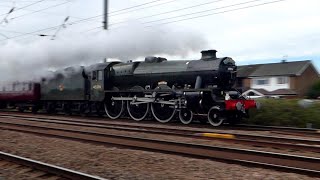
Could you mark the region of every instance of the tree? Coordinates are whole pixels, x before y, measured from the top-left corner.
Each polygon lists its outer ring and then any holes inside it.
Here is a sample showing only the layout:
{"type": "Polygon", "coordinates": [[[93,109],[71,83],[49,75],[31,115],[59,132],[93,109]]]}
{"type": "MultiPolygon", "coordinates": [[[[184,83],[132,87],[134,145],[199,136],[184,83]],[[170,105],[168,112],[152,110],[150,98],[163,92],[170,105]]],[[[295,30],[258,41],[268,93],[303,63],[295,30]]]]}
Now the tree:
{"type": "Polygon", "coordinates": [[[320,96],[320,80],[318,80],[315,84],[311,86],[308,92],[308,97],[314,99],[319,98],[320,96]]]}

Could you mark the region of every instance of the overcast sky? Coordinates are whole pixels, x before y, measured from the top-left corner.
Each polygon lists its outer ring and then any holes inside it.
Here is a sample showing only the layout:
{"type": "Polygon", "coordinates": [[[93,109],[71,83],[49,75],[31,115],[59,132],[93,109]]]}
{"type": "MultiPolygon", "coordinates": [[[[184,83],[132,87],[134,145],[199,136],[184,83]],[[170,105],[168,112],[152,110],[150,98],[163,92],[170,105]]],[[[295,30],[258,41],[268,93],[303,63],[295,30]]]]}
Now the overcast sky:
{"type": "MultiPolygon", "coordinates": [[[[152,0],[109,0],[109,16],[110,32],[125,29],[129,31],[134,26],[140,26],[148,31],[152,31],[155,36],[175,31],[184,33],[184,38],[189,32],[193,37],[197,36],[204,44],[198,48],[214,49],[218,50],[218,56],[230,56],[240,64],[273,62],[277,62],[285,58],[289,61],[311,59],[319,71],[320,67],[320,37],[320,9],[320,0],[287,0],[250,8],[245,7],[276,1],[277,0],[262,0],[258,1],[250,0],[163,0],[156,1],[152,0]],[[240,10],[234,10],[239,8],[247,8],[240,10]],[[131,9],[118,11],[125,8],[131,9]],[[129,7],[138,6],[135,8],[129,7]]],[[[39,30],[61,25],[66,17],[71,16],[66,24],[66,28],[62,28],[58,33],[54,41],[58,41],[71,34],[81,36],[81,40],[85,41],[86,37],[94,36],[102,31],[102,21],[103,7],[103,0],[14,0],[0,0],[0,9],[2,25],[0,27],[0,61],[5,61],[1,48],[8,49],[8,43],[18,43],[26,45],[52,37],[39,37],[38,34],[53,35],[58,29],[51,29],[43,31],[34,32],[39,30]],[[12,7],[16,8],[8,17],[6,14],[12,7]],[[78,21],[95,16],[99,16],[88,21],[78,21]],[[25,36],[24,33],[35,32],[25,36]]],[[[193,51],[195,47],[186,47],[190,52],[182,58],[199,58],[200,54],[193,51]]],[[[154,38],[155,44],[164,40],[170,41],[179,40],[168,36],[158,40],[154,38]]],[[[169,53],[172,58],[181,58],[179,54],[169,53]]],[[[160,51],[150,51],[159,54],[160,51]]],[[[127,31],[120,31],[121,34],[127,31]]],[[[36,47],[41,49],[46,47],[36,47]]],[[[139,35],[140,39],[144,37],[139,35]]]]}

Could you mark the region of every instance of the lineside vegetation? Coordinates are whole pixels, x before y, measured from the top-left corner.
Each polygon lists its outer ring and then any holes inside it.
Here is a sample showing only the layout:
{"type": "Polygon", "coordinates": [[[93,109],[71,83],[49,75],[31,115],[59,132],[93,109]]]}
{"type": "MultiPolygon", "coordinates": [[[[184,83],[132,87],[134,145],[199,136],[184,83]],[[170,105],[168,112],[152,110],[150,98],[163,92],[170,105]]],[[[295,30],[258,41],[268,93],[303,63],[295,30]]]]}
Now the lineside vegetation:
{"type": "Polygon", "coordinates": [[[308,103],[303,106],[300,101],[300,99],[261,99],[257,100],[261,103],[261,109],[252,109],[250,113],[251,113],[250,118],[245,121],[244,123],[260,125],[281,126],[288,126],[299,127],[303,128],[311,125],[313,129],[314,128],[320,128],[320,101],[315,101],[312,103],[308,103]]]}

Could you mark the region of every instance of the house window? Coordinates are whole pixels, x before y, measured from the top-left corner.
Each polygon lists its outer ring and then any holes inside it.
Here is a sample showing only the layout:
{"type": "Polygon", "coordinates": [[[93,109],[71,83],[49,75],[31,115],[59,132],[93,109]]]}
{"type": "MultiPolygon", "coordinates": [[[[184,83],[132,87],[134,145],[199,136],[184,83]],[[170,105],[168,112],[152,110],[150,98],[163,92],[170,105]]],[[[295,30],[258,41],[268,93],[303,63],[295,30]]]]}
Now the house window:
{"type": "Polygon", "coordinates": [[[254,81],[256,85],[265,85],[269,84],[269,79],[257,79],[254,81]]]}
{"type": "Polygon", "coordinates": [[[288,78],[286,77],[278,77],[277,80],[277,84],[287,84],[288,82],[288,78]]]}

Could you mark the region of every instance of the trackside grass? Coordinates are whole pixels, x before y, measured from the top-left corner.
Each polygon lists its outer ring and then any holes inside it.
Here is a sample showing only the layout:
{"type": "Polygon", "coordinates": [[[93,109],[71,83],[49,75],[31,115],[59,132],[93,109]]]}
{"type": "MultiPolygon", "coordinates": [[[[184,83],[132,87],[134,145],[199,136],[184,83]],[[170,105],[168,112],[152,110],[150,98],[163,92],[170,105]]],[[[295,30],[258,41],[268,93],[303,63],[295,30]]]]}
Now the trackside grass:
{"type": "Polygon", "coordinates": [[[304,107],[299,104],[299,99],[257,99],[261,103],[261,107],[259,110],[255,109],[250,111],[250,118],[245,120],[244,123],[251,124],[261,125],[282,126],[305,127],[307,127],[307,123],[312,124],[312,128],[320,128],[320,102],[315,102],[309,105],[304,107]]]}

